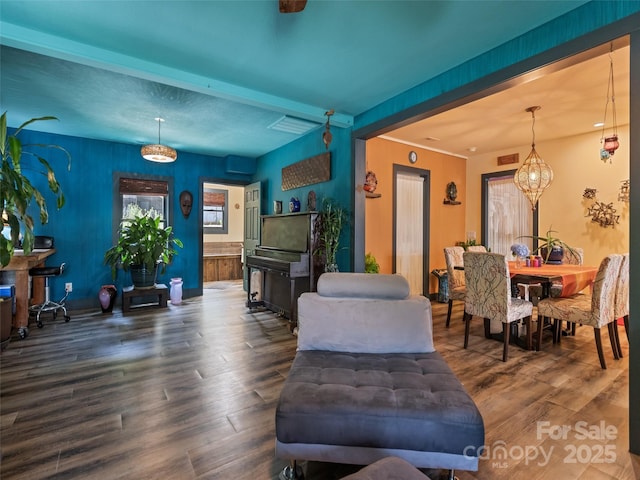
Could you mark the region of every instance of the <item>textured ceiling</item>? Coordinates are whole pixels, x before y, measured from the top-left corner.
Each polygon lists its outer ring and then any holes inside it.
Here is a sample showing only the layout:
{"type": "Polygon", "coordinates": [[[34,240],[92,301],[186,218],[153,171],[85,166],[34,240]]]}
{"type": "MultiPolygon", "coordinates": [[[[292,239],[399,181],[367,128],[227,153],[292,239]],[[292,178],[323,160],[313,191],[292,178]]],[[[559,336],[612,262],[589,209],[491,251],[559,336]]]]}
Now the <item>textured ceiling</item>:
{"type": "Polygon", "coordinates": [[[325,110],[336,109],[331,123],[350,126],[355,116],[404,91],[585,3],[581,1],[332,1],[310,0],[302,13],[280,14],[276,0],[242,1],[0,1],[1,85],[0,103],[13,127],[34,116],[55,115],[61,120],[37,125],[56,133],[137,144],[157,141],[157,116],[163,116],[162,141],[181,151],[219,155],[259,156],[294,140],[297,135],[267,128],[285,114],[323,124],[325,110]]]}

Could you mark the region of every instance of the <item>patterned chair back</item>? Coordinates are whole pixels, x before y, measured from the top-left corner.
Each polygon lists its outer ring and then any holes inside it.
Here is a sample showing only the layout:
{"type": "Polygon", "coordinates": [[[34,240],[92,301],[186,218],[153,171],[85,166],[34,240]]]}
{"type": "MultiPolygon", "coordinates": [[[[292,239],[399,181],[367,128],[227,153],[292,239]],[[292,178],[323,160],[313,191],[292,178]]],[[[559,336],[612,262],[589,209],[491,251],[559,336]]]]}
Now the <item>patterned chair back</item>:
{"type": "Polygon", "coordinates": [[[474,246],[469,246],[467,247],[467,251],[472,252],[487,252],[487,250],[485,246],[481,245],[476,245],[474,246]]]}
{"type": "Polygon", "coordinates": [[[591,310],[592,318],[596,320],[598,327],[606,325],[613,320],[614,316],[615,296],[617,283],[623,256],[618,254],[613,254],[605,257],[600,264],[599,269],[594,280],[592,297],[591,310]]]}
{"type": "Polygon", "coordinates": [[[463,256],[464,260],[466,289],[465,306],[465,313],[503,322],[508,322],[508,310],[511,303],[511,282],[509,272],[508,261],[504,255],[495,253],[465,252],[463,256]]]}
{"type": "Polygon", "coordinates": [[[563,255],[562,260],[563,264],[578,265],[583,265],[584,261],[584,249],[579,247],[573,247],[573,252],[566,248],[563,249],[563,255]]]}
{"type": "Polygon", "coordinates": [[[459,287],[465,286],[465,274],[463,270],[457,270],[453,267],[463,267],[464,263],[463,256],[464,252],[464,248],[460,246],[444,247],[444,253],[448,277],[448,285],[450,290],[459,287]]]}
{"type": "Polygon", "coordinates": [[[629,315],[629,253],[622,255],[622,260],[616,286],[616,290],[614,310],[614,320],[629,315]]]}

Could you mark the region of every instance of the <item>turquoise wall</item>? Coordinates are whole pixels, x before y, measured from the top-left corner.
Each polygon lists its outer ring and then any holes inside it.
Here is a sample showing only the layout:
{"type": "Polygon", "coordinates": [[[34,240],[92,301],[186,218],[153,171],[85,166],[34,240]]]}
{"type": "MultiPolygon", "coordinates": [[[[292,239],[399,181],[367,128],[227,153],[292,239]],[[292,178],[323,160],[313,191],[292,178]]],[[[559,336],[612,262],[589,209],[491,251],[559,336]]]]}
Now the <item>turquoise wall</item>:
{"type": "MultiPolygon", "coordinates": [[[[640,1],[617,1],[595,1],[587,3],[570,12],[470,60],[405,92],[365,112],[354,119],[354,130],[362,129],[366,131],[367,127],[377,122],[384,126],[386,120],[393,115],[403,116],[401,112],[407,112],[406,117],[416,114],[415,106],[464,86],[493,73],[587,34],[630,16],[640,11],[640,1]]],[[[637,22],[635,26],[631,25],[634,30],[640,28],[637,22]]],[[[606,42],[606,30],[603,34],[603,42],[606,42]]]]}
{"type": "MultiPolygon", "coordinates": [[[[331,161],[331,180],[290,190],[283,191],[281,187],[281,174],[282,168],[314,156],[318,155],[327,151],[322,140],[322,129],[317,129],[277,150],[271,152],[259,158],[256,173],[253,180],[262,184],[262,202],[261,209],[263,214],[273,214],[273,200],[281,200],[283,204],[283,211],[288,212],[288,204],[291,197],[297,197],[301,203],[301,211],[306,211],[308,193],[313,190],[316,194],[317,204],[316,209],[320,209],[324,198],[331,199],[347,210],[351,217],[353,211],[352,204],[352,166],[351,143],[351,129],[332,127],[333,140],[330,145],[331,161]]],[[[343,230],[340,241],[341,249],[338,255],[338,266],[341,271],[352,271],[350,250],[351,246],[351,236],[347,225],[343,230]]]]}
{"type": "Polygon", "coordinates": [[[23,143],[55,144],[64,147],[71,155],[71,169],[67,172],[65,157],[50,150],[41,154],[49,160],[64,191],[66,203],[62,209],[56,210],[53,195],[49,192],[45,178],[32,168],[26,173],[32,182],[45,196],[49,209],[49,223],[40,225],[38,220],[34,230],[37,235],[49,235],[55,238],[56,253],[47,259],[47,266],[67,262],[67,269],[62,278],[52,280],[52,298],[64,296],[64,282],[73,282],[73,291],[69,300],[70,308],[98,307],[97,293],[101,285],[114,283],[119,287],[130,283],[130,275],[120,271],[116,282],[112,280],[109,267],[103,264],[103,253],[112,245],[113,191],[113,172],[120,172],[173,177],[173,192],[170,192],[173,205],[173,224],[175,236],[185,244],[159,281],[168,285],[171,277],[182,277],[185,297],[197,290],[200,283],[200,212],[199,177],[205,177],[225,181],[248,184],[255,169],[255,160],[243,158],[241,163],[243,168],[251,170],[249,174],[227,173],[228,159],[180,152],[176,163],[160,164],[147,161],[140,156],[140,146],[22,130],[18,136],[23,143]],[[184,190],[192,191],[194,198],[193,211],[187,220],[181,214],[178,196],[184,190]]]}

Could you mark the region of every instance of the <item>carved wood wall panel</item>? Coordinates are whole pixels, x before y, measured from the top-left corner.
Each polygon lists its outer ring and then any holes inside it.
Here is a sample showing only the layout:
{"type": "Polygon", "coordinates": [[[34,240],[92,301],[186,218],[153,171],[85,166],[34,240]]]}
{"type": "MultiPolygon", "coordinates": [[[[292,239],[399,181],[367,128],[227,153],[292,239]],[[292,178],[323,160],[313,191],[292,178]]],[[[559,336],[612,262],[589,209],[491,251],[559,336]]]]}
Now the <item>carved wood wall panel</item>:
{"type": "Polygon", "coordinates": [[[331,164],[330,151],[322,154],[297,162],[282,169],[282,189],[283,191],[331,180],[331,164]]]}

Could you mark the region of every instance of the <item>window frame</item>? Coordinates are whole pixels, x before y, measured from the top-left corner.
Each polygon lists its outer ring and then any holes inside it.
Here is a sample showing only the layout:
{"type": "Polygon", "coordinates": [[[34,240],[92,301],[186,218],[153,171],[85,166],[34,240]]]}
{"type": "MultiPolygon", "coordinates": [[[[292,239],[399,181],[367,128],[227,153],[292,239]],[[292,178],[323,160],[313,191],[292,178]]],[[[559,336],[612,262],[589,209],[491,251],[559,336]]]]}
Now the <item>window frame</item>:
{"type": "Polygon", "coordinates": [[[112,238],[114,244],[117,240],[118,236],[118,232],[121,226],[122,217],[123,201],[120,191],[120,182],[121,178],[127,178],[140,181],[163,182],[167,182],[167,193],[164,200],[165,216],[164,222],[166,227],[171,226],[174,216],[173,203],[173,194],[174,184],[173,177],[166,176],[150,175],[128,172],[113,172],[112,218],[112,238]]]}
{"type": "MultiPolygon", "coordinates": [[[[481,244],[489,248],[492,248],[488,244],[489,216],[488,212],[489,190],[489,183],[492,179],[505,177],[515,175],[517,169],[507,170],[485,173],[481,175],[481,244]]],[[[537,204],[535,209],[532,213],[532,235],[537,237],[539,229],[538,227],[539,211],[539,204],[537,204]]],[[[537,240],[534,240],[533,245],[533,249],[537,248],[537,240]]]]}
{"type": "Polygon", "coordinates": [[[201,216],[203,224],[203,234],[228,234],[229,216],[229,192],[227,189],[213,188],[208,188],[205,182],[202,187],[202,193],[203,195],[201,211],[201,216]],[[205,225],[204,215],[207,205],[205,199],[205,193],[224,194],[224,204],[222,207],[222,213],[223,217],[222,222],[222,227],[213,227],[205,225]]]}

